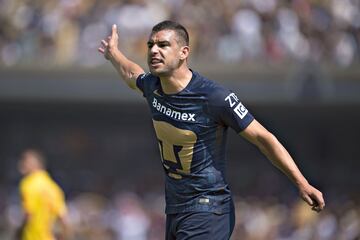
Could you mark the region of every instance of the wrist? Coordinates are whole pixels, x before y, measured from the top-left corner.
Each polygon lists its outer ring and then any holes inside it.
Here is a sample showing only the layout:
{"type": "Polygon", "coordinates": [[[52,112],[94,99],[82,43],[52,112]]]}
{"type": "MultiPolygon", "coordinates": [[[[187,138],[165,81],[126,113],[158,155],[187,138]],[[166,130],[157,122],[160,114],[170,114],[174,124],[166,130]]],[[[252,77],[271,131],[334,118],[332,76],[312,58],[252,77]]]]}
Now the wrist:
{"type": "Polygon", "coordinates": [[[306,179],[302,179],[302,180],[295,181],[295,185],[299,188],[297,189],[303,189],[308,188],[306,187],[310,185],[309,184],[307,180],[306,179]]]}
{"type": "Polygon", "coordinates": [[[117,54],[118,51],[119,53],[119,50],[117,46],[116,45],[114,46],[109,46],[108,49],[111,54],[117,54]]]}
{"type": "Polygon", "coordinates": [[[116,58],[117,60],[119,54],[119,50],[115,47],[109,47],[107,51],[107,59],[111,61],[115,60],[116,62],[116,58]]]}

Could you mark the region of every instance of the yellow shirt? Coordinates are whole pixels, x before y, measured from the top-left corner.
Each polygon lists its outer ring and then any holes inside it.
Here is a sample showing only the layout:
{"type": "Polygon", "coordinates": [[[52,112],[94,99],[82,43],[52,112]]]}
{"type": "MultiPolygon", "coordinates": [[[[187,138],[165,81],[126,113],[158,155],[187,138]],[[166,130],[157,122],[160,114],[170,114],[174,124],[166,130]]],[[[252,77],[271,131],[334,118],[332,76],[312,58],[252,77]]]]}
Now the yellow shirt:
{"type": "Polygon", "coordinates": [[[62,216],[66,213],[66,207],[63,192],[58,185],[54,182],[46,171],[38,171],[24,177],[20,183],[20,192],[22,199],[22,206],[28,217],[26,224],[24,227],[22,235],[22,240],[54,240],[52,229],[54,223],[57,217],[62,216]]]}

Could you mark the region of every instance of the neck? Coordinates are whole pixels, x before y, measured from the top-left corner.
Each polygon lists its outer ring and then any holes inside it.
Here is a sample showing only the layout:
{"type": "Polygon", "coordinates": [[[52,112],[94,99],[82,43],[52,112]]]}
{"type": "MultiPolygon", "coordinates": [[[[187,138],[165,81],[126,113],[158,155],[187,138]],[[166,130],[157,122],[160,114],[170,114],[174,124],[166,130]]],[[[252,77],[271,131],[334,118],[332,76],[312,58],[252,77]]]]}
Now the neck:
{"type": "Polygon", "coordinates": [[[39,168],[35,168],[37,169],[31,169],[33,170],[29,171],[29,175],[43,171],[43,169],[39,168]]]}
{"type": "Polygon", "coordinates": [[[180,68],[171,73],[171,75],[167,76],[160,76],[161,85],[162,89],[165,94],[175,94],[181,91],[187,86],[190,81],[192,77],[192,73],[189,68],[185,67],[187,68],[180,68]]]}

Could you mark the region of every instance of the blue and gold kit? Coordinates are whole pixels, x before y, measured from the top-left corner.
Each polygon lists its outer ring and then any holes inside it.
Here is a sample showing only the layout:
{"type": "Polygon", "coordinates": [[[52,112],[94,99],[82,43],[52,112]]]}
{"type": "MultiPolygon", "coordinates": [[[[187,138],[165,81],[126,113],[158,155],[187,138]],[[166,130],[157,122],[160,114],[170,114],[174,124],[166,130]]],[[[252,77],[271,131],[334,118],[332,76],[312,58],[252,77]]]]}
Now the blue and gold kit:
{"type": "Polygon", "coordinates": [[[201,212],[228,213],[232,207],[232,202],[230,190],[225,178],[225,151],[227,128],[231,127],[238,133],[245,129],[254,119],[235,94],[218,84],[193,71],[192,79],[186,87],[181,92],[174,94],[165,94],[162,90],[159,78],[149,73],[140,75],[137,80],[137,86],[143,93],[151,110],[153,123],[158,140],[162,162],[166,175],[165,185],[166,201],[166,214],[190,212],[201,212]]]}

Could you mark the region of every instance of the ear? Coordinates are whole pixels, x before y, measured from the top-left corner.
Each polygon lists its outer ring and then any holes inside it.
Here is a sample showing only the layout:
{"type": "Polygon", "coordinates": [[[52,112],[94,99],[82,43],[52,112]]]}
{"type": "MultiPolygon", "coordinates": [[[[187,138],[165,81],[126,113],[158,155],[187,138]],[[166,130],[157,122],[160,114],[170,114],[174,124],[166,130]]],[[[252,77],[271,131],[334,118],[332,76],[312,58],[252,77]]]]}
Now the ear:
{"type": "Polygon", "coordinates": [[[189,46],[183,46],[182,48],[181,46],[180,55],[180,60],[184,60],[188,58],[190,51],[190,50],[189,46]]]}

